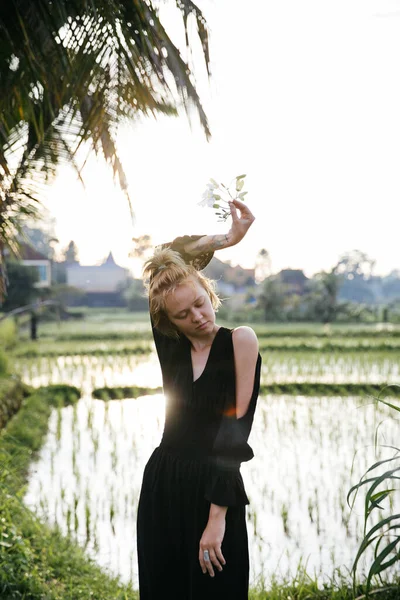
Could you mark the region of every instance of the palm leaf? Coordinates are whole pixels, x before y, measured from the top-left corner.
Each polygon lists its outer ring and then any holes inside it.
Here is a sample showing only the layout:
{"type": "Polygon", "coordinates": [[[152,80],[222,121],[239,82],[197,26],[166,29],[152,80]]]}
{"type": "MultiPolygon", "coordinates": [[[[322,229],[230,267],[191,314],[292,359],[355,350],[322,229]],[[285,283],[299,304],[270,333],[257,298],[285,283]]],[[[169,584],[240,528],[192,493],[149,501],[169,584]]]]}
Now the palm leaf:
{"type": "MultiPolygon", "coordinates": [[[[89,2],[57,0],[14,0],[0,4],[0,83],[2,90],[0,101],[0,179],[2,186],[0,198],[0,264],[4,278],[3,250],[16,244],[13,236],[20,225],[17,219],[37,214],[37,204],[43,193],[43,185],[53,181],[59,162],[72,164],[80,176],[80,169],[74,157],[83,142],[90,140],[95,153],[101,151],[126,197],[133,213],[124,170],[116,150],[115,140],[119,123],[138,115],[177,114],[181,103],[189,116],[189,106],[195,105],[207,138],[211,135],[208,122],[192,80],[192,74],[160,22],[157,11],[148,0],[93,0],[89,2]]],[[[177,5],[182,14],[188,46],[187,20],[194,14],[208,72],[209,68],[208,32],[203,14],[193,2],[182,0],[177,5]]]]}

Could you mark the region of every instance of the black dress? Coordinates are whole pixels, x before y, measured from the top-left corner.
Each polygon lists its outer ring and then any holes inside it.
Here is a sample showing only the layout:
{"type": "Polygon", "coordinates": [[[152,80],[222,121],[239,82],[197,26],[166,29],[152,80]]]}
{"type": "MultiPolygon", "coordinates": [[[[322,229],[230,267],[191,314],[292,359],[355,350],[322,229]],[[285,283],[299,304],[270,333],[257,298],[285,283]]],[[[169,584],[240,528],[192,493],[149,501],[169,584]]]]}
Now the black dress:
{"type": "Polygon", "coordinates": [[[230,600],[248,600],[249,561],[245,511],[245,505],[249,503],[240,472],[240,463],[253,458],[253,452],[247,442],[251,429],[259,391],[261,358],[258,354],[253,390],[248,410],[243,417],[236,419],[234,352],[233,354],[232,330],[220,326],[213,341],[205,368],[199,378],[193,383],[193,376],[190,341],[183,335],[177,340],[164,336],[153,327],[153,334],[162,371],[164,392],[167,401],[165,425],[161,443],[153,452],[145,468],[138,509],[137,532],[140,600],[159,600],[165,597],[172,597],[176,600],[218,600],[226,598],[230,600]],[[208,520],[210,503],[228,507],[222,550],[226,563],[221,573],[214,567],[215,577],[202,573],[198,558],[200,540],[208,520]]]}

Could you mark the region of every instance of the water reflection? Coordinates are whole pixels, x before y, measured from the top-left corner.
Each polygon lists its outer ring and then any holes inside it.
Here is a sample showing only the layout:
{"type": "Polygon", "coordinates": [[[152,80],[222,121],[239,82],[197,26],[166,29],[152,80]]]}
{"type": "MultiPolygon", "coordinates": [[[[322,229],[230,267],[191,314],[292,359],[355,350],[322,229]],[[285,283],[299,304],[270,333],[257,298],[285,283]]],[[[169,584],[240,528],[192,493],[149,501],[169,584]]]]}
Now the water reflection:
{"type": "MultiPolygon", "coordinates": [[[[388,412],[362,405],[359,398],[283,396],[266,395],[260,398],[250,442],[256,455],[253,460],[242,465],[243,476],[251,504],[248,508],[248,521],[252,584],[263,577],[267,583],[272,574],[286,576],[294,573],[301,558],[311,575],[315,574],[320,582],[330,579],[335,567],[350,568],[361,534],[362,501],[357,501],[354,513],[349,521],[350,511],[346,504],[346,495],[350,487],[374,460],[373,437],[376,426],[388,412]]],[[[52,411],[48,436],[37,463],[32,465],[25,502],[51,522],[57,522],[65,533],[70,532],[102,566],[137,584],[136,541],[135,523],[138,497],[144,465],[161,437],[165,407],[163,395],[103,403],[86,393],[76,406],[52,411]]],[[[152,363],[139,362],[128,383],[147,384],[152,363]]],[[[389,418],[381,427],[380,434],[386,443],[395,442],[398,424],[389,418]]],[[[121,366],[112,384],[119,385],[126,372],[121,366]]],[[[95,372],[90,380],[99,384],[95,372]]],[[[159,385],[153,375],[150,384],[159,385]]]]}

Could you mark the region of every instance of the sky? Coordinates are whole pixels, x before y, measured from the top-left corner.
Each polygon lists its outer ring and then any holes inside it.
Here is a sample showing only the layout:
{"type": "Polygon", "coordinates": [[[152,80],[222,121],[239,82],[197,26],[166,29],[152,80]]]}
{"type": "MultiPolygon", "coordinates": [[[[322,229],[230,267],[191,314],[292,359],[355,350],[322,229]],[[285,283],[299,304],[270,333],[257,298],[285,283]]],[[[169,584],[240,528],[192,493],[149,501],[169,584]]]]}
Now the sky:
{"type": "MultiPolygon", "coordinates": [[[[63,166],[45,198],[46,222],[54,219],[60,249],[73,239],[78,247],[81,264],[98,264],[111,250],[117,263],[137,271],[137,267],[129,257],[133,237],[149,233],[156,244],[171,240],[178,235],[226,233],[229,223],[218,223],[213,210],[197,206],[210,177],[227,184],[237,175],[245,173],[246,202],[257,219],[239,245],[216,252],[217,258],[252,269],[260,248],[269,251],[273,273],[285,268],[303,269],[307,276],[333,267],[344,253],[359,249],[376,261],[374,274],[383,276],[400,267],[399,236],[400,194],[400,0],[197,0],[210,28],[211,81],[207,77],[198,42],[193,36],[193,55],[191,59],[199,94],[210,122],[212,138],[207,142],[194,109],[189,120],[184,112],[178,117],[146,118],[120,128],[117,140],[118,151],[127,175],[136,220],[132,225],[126,198],[113,181],[111,169],[92,154],[83,170],[84,188],[71,168],[63,166]]],[[[181,20],[172,0],[161,4],[161,20],[172,39],[187,59],[181,20]]]]}

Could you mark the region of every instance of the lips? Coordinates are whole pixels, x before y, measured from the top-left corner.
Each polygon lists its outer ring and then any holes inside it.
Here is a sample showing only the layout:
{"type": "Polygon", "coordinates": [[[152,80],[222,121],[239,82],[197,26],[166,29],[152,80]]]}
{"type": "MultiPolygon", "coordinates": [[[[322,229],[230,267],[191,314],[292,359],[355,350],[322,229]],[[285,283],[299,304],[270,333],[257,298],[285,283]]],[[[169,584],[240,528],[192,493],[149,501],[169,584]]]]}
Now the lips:
{"type": "Polygon", "coordinates": [[[197,329],[204,329],[208,322],[206,322],[197,327],[197,329]]]}

